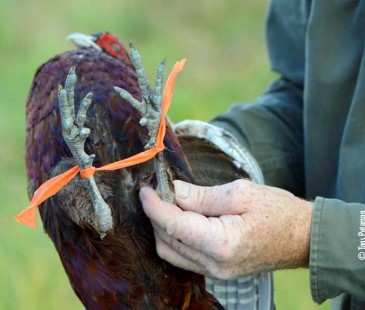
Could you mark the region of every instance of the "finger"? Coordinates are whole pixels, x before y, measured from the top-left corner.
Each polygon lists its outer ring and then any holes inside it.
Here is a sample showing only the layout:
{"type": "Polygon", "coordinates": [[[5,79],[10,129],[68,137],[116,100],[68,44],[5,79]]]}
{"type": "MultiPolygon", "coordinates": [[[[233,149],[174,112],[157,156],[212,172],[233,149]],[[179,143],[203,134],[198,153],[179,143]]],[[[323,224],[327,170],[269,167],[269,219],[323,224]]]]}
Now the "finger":
{"type": "Polygon", "coordinates": [[[156,249],[159,256],[159,257],[175,266],[179,267],[183,269],[195,272],[200,274],[204,274],[206,273],[203,267],[197,264],[196,261],[188,259],[181,255],[180,252],[175,250],[162,240],[160,238],[156,237],[156,249]]]}
{"type": "Polygon", "coordinates": [[[145,214],[155,223],[159,226],[165,229],[168,221],[182,216],[183,212],[181,209],[174,205],[163,201],[159,198],[158,194],[150,187],[142,187],[139,194],[140,199],[142,203],[145,214]]]}
{"type": "Polygon", "coordinates": [[[154,225],[154,229],[156,240],[159,239],[159,240],[167,245],[173,250],[186,259],[195,262],[199,265],[204,266],[209,258],[200,250],[197,250],[183,243],[183,240],[177,239],[174,238],[168,235],[164,230],[159,227],[154,225]]]}
{"type": "Polygon", "coordinates": [[[155,191],[149,187],[143,187],[140,191],[140,198],[142,202],[143,210],[150,219],[153,225],[161,228],[171,237],[182,240],[186,244],[191,245],[195,242],[191,238],[197,238],[204,233],[203,228],[204,224],[209,224],[208,219],[204,216],[199,214],[181,210],[180,208],[173,204],[162,201],[155,191]]]}
{"type": "Polygon", "coordinates": [[[212,249],[214,249],[214,243],[221,238],[224,238],[224,227],[221,221],[217,218],[208,218],[200,214],[188,211],[183,211],[175,205],[162,201],[154,190],[147,187],[145,187],[140,190],[140,196],[144,211],[154,224],[158,226],[165,231],[167,235],[173,238],[181,240],[184,244],[198,251],[203,251],[206,255],[211,255],[212,249]]]}
{"type": "Polygon", "coordinates": [[[177,205],[184,210],[193,211],[208,216],[233,215],[241,214],[244,210],[245,197],[244,194],[244,181],[241,180],[217,186],[210,187],[198,186],[178,180],[173,181],[175,192],[177,205]]]}

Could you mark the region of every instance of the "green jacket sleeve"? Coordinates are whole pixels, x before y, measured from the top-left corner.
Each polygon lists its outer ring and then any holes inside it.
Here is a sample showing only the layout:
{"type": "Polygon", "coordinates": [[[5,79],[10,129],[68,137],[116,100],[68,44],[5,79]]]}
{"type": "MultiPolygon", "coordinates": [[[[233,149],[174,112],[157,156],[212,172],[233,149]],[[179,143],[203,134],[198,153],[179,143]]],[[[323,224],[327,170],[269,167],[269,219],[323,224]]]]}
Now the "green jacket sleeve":
{"type": "MultiPolygon", "coordinates": [[[[360,299],[364,299],[365,271],[365,205],[360,203],[346,203],[340,200],[317,197],[315,201],[311,229],[310,274],[311,290],[314,301],[320,303],[329,298],[335,297],[341,293],[346,292],[360,299]]],[[[352,306],[355,301],[352,297],[352,306]]]]}
{"type": "Polygon", "coordinates": [[[302,92],[299,87],[285,79],[280,79],[271,85],[270,89],[253,104],[242,104],[234,106],[226,113],[219,116],[212,121],[213,124],[224,128],[234,134],[239,141],[252,153],[258,162],[263,172],[266,184],[283,188],[289,190],[299,196],[304,195],[303,156],[302,100],[302,92]]]}
{"type": "Polygon", "coordinates": [[[262,168],[266,184],[283,188],[311,200],[315,199],[312,223],[310,258],[310,280],[313,299],[319,303],[329,298],[339,296],[337,309],[365,309],[365,222],[365,188],[364,184],[365,150],[365,128],[363,122],[365,118],[365,53],[364,49],[365,35],[365,1],[348,1],[272,0],[270,6],[267,25],[267,44],[271,66],[281,77],[271,85],[267,92],[256,100],[254,104],[243,104],[232,107],[230,111],[214,119],[213,124],[223,127],[235,135],[253,154],[262,168]]]}
{"type": "Polygon", "coordinates": [[[304,1],[275,0],[271,1],[266,26],[267,47],[272,70],[278,73],[282,77],[273,83],[267,92],[256,100],[255,104],[239,105],[234,107],[227,113],[220,116],[213,120],[214,124],[225,128],[236,136],[253,154],[258,161],[263,172],[266,184],[278,186],[291,191],[300,196],[304,195],[303,154],[303,91],[305,64],[305,35],[307,23],[309,4],[304,1]]]}

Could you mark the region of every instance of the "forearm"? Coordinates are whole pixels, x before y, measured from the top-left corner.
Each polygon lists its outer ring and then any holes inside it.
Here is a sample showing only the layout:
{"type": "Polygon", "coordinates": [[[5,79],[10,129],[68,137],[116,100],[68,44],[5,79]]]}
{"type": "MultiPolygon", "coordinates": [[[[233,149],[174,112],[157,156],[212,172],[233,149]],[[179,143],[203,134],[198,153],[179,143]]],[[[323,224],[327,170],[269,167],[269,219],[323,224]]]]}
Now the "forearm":
{"type": "Polygon", "coordinates": [[[265,184],[282,188],[290,191],[299,196],[304,196],[303,132],[302,97],[302,89],[296,85],[284,79],[278,79],[265,94],[260,97],[252,104],[242,104],[232,107],[230,111],[219,116],[212,120],[212,124],[222,127],[232,133],[238,140],[238,141],[250,151],[258,162],[265,178],[265,184]]]}

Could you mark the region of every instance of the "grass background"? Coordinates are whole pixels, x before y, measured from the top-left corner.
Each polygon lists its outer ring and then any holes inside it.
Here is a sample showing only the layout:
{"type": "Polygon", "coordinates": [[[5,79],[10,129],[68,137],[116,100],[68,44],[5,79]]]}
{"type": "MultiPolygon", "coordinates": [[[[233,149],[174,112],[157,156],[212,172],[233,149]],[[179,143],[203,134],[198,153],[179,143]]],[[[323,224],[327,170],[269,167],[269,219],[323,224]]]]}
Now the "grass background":
{"type": "MultiPolygon", "coordinates": [[[[224,111],[234,102],[251,101],[266,88],[276,76],[270,72],[265,50],[264,37],[264,25],[267,1],[261,0],[243,2],[238,0],[225,1],[217,0],[185,1],[132,1],[118,0],[98,1],[78,0],[50,1],[0,0],[0,139],[1,143],[0,160],[2,164],[0,170],[0,309],[82,309],[81,304],[73,293],[51,242],[41,229],[35,230],[21,226],[13,221],[13,216],[28,205],[24,160],[25,117],[25,101],[36,68],[52,56],[73,47],[63,39],[70,33],[76,31],[89,34],[101,31],[109,31],[125,42],[133,41],[140,50],[149,76],[154,76],[157,65],[162,57],[167,57],[169,69],[176,60],[187,57],[187,64],[183,73],[179,76],[170,115],[175,122],[188,118],[207,120],[224,111]]],[[[275,297],[277,309],[329,309],[329,303],[319,306],[313,303],[310,296],[307,270],[275,272],[275,297]]]]}

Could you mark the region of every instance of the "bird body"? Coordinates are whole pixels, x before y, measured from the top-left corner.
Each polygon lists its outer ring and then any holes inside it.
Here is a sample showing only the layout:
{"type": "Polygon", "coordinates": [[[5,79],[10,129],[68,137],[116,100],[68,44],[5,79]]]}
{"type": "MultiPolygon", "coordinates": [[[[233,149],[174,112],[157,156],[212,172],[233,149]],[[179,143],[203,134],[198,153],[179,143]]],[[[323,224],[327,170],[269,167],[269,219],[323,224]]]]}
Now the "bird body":
{"type": "MultiPolygon", "coordinates": [[[[156,176],[152,160],[142,164],[120,170],[95,173],[95,179],[103,198],[110,207],[114,223],[113,228],[102,238],[90,223],[92,204],[85,179],[77,176],[58,193],[43,203],[39,209],[45,231],[52,239],[74,291],[87,309],[221,309],[220,305],[211,294],[205,290],[204,277],[175,267],[159,258],[156,252],[152,226],[143,212],[138,196],[139,188],[143,185],[156,186],[156,176]]],[[[139,124],[140,114],[114,91],[114,86],[125,89],[137,99],[142,99],[134,68],[124,48],[120,44],[119,51],[120,57],[91,48],[74,50],[55,56],[38,69],[31,87],[27,103],[26,163],[28,179],[28,192],[31,197],[42,183],[74,166],[75,162],[63,138],[57,96],[57,86],[65,81],[69,67],[75,66],[78,79],[75,85],[75,110],[79,109],[80,100],[89,92],[93,92],[92,103],[88,111],[85,125],[91,132],[85,143],[86,154],[95,154],[94,166],[101,166],[136,154],[143,151],[146,129],[139,124]]],[[[164,155],[171,178],[193,181],[189,165],[173,131],[168,126],[166,134],[164,155]]]]}

